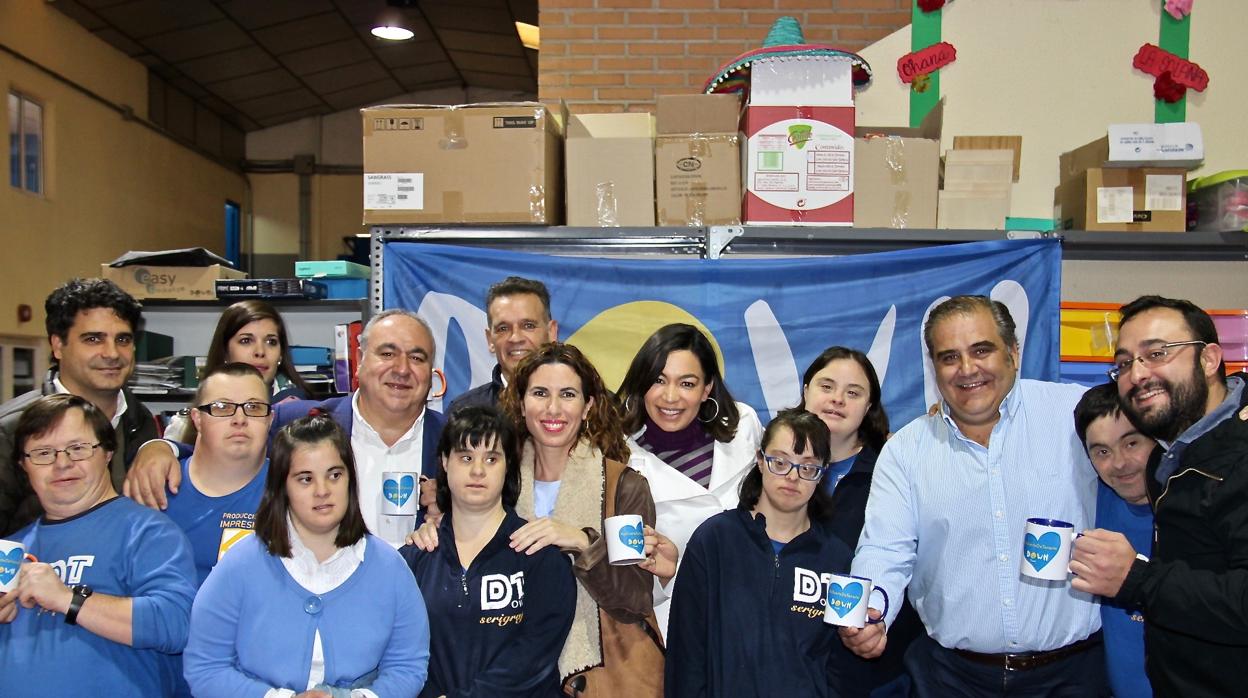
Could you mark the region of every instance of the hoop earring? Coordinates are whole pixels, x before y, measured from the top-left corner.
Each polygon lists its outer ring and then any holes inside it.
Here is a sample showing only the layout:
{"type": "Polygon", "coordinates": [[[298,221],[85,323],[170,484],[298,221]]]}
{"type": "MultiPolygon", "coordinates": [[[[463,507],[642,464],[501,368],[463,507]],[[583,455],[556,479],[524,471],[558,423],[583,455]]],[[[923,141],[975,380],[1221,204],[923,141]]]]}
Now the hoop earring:
{"type": "Polygon", "coordinates": [[[439,368],[433,368],[432,373],[440,379],[441,387],[439,391],[429,396],[435,399],[440,398],[446,393],[448,385],[444,374],[439,368]]]}
{"type": "Polygon", "coordinates": [[[622,407],[624,413],[626,414],[630,411],[631,407],[631,400],[632,396],[630,395],[623,400],[622,407]]]}
{"type": "Polygon", "coordinates": [[[718,402],[712,397],[708,396],[706,400],[710,401],[714,404],[715,410],[714,414],[710,418],[702,419],[699,415],[699,420],[705,423],[709,423],[715,421],[719,414],[720,410],[718,402]]]}

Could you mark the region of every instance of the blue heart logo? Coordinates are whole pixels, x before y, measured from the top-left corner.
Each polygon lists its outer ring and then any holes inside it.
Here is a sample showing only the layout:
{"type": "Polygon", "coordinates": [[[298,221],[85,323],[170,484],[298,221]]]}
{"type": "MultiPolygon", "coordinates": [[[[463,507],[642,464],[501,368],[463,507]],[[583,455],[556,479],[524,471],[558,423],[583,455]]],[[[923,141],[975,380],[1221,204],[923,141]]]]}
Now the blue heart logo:
{"type": "Polygon", "coordinates": [[[19,571],[23,558],[22,548],[16,547],[11,550],[0,554],[0,583],[7,585],[15,578],[19,571]]]}
{"type": "Polygon", "coordinates": [[[829,583],[826,601],[827,605],[841,618],[850,612],[861,602],[865,590],[861,583],[853,582],[842,587],[839,583],[829,583]]]}
{"type": "Polygon", "coordinates": [[[1050,531],[1042,535],[1038,538],[1029,532],[1025,537],[1024,554],[1025,559],[1038,572],[1048,564],[1057,554],[1061,546],[1061,537],[1058,533],[1050,531]]]}
{"type": "Polygon", "coordinates": [[[412,475],[404,475],[400,480],[390,479],[386,479],[383,484],[383,494],[386,500],[398,507],[403,506],[411,497],[414,491],[415,485],[415,477],[412,475]]]}
{"type": "Polygon", "coordinates": [[[632,526],[622,526],[619,531],[618,535],[619,539],[624,545],[640,554],[644,554],[644,534],[642,525],[640,523],[632,526]]]}

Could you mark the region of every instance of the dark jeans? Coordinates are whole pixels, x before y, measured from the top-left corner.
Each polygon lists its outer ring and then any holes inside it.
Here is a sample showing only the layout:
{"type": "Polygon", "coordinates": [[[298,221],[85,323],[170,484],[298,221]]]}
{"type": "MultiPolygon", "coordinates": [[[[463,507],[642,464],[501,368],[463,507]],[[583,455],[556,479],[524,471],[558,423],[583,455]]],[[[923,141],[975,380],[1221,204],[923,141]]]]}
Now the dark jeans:
{"type": "Polygon", "coordinates": [[[1105,670],[1103,645],[1099,644],[1044,666],[1022,671],[1008,671],[971,661],[940,645],[929,637],[924,636],[915,640],[905,655],[905,667],[912,680],[911,698],[951,698],[955,697],[998,698],[1103,698],[1110,695],[1105,670]]]}

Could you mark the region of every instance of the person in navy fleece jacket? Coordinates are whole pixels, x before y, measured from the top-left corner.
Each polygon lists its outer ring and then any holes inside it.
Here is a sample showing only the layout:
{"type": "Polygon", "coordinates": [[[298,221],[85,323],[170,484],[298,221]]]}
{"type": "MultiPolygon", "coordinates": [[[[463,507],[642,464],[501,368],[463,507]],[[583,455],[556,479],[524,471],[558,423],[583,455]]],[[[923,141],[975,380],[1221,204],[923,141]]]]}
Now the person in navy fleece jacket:
{"type": "Polygon", "coordinates": [[[439,510],[446,512],[438,528],[439,546],[430,553],[410,544],[400,550],[416,577],[428,610],[431,633],[429,676],[421,697],[545,698],[561,695],[557,662],[574,617],[575,582],[568,558],[552,545],[530,556],[509,547],[510,535],[527,523],[513,511],[520,492],[520,459],[514,427],[499,413],[490,407],[465,407],[453,415],[443,431],[437,448],[441,467],[436,480],[439,510]]]}
{"type": "Polygon", "coordinates": [[[665,672],[665,688],[668,698],[731,697],[797,695],[821,698],[867,694],[866,667],[854,659],[840,642],[834,626],[823,623],[826,574],[849,572],[852,553],[846,544],[824,528],[830,497],[819,481],[828,466],[830,450],[828,429],[816,415],[797,408],[780,412],[766,428],[755,466],[742,481],[738,508],[710,517],[691,537],[674,587],[665,672]]]}

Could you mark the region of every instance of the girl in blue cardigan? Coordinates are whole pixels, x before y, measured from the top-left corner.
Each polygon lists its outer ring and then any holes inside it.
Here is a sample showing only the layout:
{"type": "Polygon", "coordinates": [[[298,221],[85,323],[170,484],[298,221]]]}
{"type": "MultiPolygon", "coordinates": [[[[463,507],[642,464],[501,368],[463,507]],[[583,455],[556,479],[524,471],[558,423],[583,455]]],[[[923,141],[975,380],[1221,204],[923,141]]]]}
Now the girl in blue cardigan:
{"type": "Polygon", "coordinates": [[[568,557],[551,545],[530,556],[509,546],[511,534],[527,523],[513,511],[520,492],[520,455],[513,426],[498,411],[488,407],[466,407],[455,413],[444,428],[437,448],[440,462],[436,493],[439,509],[445,513],[438,528],[439,546],[431,553],[410,544],[399,550],[413,570],[427,604],[432,632],[429,678],[421,698],[553,698],[561,694],[558,660],[574,618],[576,585],[568,557]]]}
{"type": "Polygon", "coordinates": [[[423,599],[405,562],[390,545],[369,534],[360,512],[353,457],[347,436],[329,416],[317,412],[287,425],[274,437],[265,493],[256,516],[255,535],[233,546],[203,583],[192,610],[190,636],[184,656],[184,674],[196,697],[313,698],[409,698],[418,694],[425,683],[430,633],[423,599]]]}

